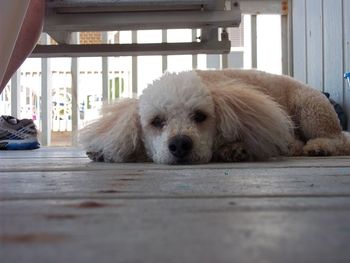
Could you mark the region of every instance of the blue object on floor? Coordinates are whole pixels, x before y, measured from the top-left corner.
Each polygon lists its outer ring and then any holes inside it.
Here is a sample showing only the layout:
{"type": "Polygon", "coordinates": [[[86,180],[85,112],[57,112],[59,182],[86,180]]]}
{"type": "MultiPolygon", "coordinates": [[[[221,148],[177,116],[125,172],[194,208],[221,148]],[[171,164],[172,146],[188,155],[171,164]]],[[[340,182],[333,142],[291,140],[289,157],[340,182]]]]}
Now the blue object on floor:
{"type": "Polygon", "coordinates": [[[38,140],[38,133],[35,125],[32,119],[24,119],[20,120],[12,116],[2,115],[4,116],[0,116],[0,150],[30,150],[39,148],[40,144],[38,140]]]}
{"type": "Polygon", "coordinates": [[[3,150],[31,150],[40,148],[40,143],[35,139],[31,139],[29,140],[4,140],[0,141],[0,149],[3,150]]]}
{"type": "Polygon", "coordinates": [[[350,72],[346,72],[345,74],[344,72],[344,78],[347,79],[348,85],[350,89],[350,72]]]}

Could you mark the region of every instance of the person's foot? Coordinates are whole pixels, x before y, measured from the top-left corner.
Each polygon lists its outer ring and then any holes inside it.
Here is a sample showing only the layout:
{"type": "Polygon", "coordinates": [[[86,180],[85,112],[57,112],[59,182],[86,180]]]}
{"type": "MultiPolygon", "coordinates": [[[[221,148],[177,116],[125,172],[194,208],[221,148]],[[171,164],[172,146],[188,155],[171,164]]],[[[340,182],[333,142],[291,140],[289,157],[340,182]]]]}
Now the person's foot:
{"type": "Polygon", "coordinates": [[[28,119],[24,119],[20,120],[11,116],[0,116],[0,150],[28,150],[40,148],[40,144],[37,137],[37,130],[32,120],[28,119]]]}

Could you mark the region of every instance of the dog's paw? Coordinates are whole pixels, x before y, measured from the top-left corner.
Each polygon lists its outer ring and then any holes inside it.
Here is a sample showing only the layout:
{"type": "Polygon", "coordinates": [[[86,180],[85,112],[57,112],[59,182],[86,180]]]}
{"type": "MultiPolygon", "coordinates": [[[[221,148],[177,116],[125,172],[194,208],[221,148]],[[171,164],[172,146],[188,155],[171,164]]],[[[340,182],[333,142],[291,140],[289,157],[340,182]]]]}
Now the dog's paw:
{"type": "Polygon", "coordinates": [[[303,155],[308,156],[330,156],[331,154],[331,153],[327,148],[322,146],[323,145],[313,144],[308,144],[304,146],[303,151],[303,155]]]}
{"type": "Polygon", "coordinates": [[[231,143],[233,144],[228,144],[221,147],[220,148],[217,154],[217,157],[218,161],[227,162],[241,162],[251,160],[249,152],[246,150],[245,146],[241,143],[231,143]]]}
{"type": "Polygon", "coordinates": [[[90,152],[86,152],[87,156],[92,160],[98,162],[102,162],[106,161],[104,159],[103,153],[101,151],[97,152],[93,152],[89,151],[90,152]]]}

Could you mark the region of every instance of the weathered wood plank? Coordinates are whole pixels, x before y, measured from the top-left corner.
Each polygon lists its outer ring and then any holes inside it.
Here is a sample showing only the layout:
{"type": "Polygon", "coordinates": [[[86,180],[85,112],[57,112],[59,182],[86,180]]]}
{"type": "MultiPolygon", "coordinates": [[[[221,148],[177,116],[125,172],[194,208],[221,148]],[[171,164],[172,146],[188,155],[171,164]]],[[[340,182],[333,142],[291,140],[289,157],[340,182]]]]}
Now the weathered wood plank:
{"type": "Polygon", "coordinates": [[[47,171],[86,171],[109,170],[147,169],[159,170],[170,169],[168,170],[189,169],[251,169],[301,167],[350,167],[350,156],[324,157],[308,157],[287,158],[273,159],[267,162],[253,162],[231,163],[212,163],[200,165],[159,165],[152,163],[123,163],[119,164],[107,163],[95,163],[90,161],[86,156],[84,151],[78,148],[57,148],[44,148],[33,151],[0,151],[0,172],[25,172],[30,171],[34,172],[47,171]]]}
{"type": "Polygon", "coordinates": [[[347,248],[350,237],[350,215],[349,198],[301,199],[247,199],[203,200],[108,200],[88,207],[86,200],[60,201],[55,200],[23,202],[0,202],[1,216],[1,230],[0,235],[1,245],[0,256],[3,262],[77,262],[212,262],[318,262],[350,262],[350,256],[347,248]]]}
{"type": "Polygon", "coordinates": [[[324,36],[324,91],[325,91],[331,94],[331,98],[342,105],[343,103],[343,80],[341,77],[343,74],[343,45],[342,41],[343,35],[343,29],[342,25],[343,21],[342,16],[342,0],[335,0],[333,1],[323,1],[323,8],[324,12],[323,16],[324,36]]]}
{"type": "Polygon", "coordinates": [[[347,251],[350,232],[350,157],[314,158],[288,158],[278,161],[255,163],[238,163],[171,166],[148,163],[120,164],[91,163],[81,150],[46,148],[37,151],[0,152],[0,255],[1,261],[14,263],[21,262],[171,262],[262,262],[350,262],[350,255],[347,251]]]}
{"type": "Polygon", "coordinates": [[[4,200],[14,199],[81,198],[93,197],[98,198],[144,198],[211,197],[250,196],[254,197],[265,196],[276,196],[280,197],[297,196],[350,196],[350,167],[323,168],[276,168],[246,169],[207,169],[188,169],[184,168],[174,170],[164,169],[150,169],[104,170],[76,171],[54,172],[30,172],[0,173],[0,198],[4,200]]]}
{"type": "Polygon", "coordinates": [[[112,163],[98,163],[92,162],[86,158],[46,158],[40,159],[34,159],[8,160],[5,162],[1,161],[0,166],[0,172],[23,172],[30,171],[34,172],[49,171],[82,171],[115,170],[142,169],[151,169],[158,170],[167,169],[171,170],[186,169],[229,169],[253,169],[276,168],[292,168],[309,167],[313,168],[324,167],[349,167],[350,163],[349,158],[304,158],[302,159],[288,158],[281,161],[255,162],[229,163],[213,163],[198,165],[178,165],[174,166],[164,165],[159,165],[152,163],[122,163],[118,164],[112,163]]]}
{"type": "Polygon", "coordinates": [[[40,148],[35,150],[1,151],[0,152],[0,166],[4,159],[17,159],[28,158],[32,159],[37,158],[46,158],[69,157],[86,157],[85,151],[82,149],[78,147],[42,147],[40,148]]]}

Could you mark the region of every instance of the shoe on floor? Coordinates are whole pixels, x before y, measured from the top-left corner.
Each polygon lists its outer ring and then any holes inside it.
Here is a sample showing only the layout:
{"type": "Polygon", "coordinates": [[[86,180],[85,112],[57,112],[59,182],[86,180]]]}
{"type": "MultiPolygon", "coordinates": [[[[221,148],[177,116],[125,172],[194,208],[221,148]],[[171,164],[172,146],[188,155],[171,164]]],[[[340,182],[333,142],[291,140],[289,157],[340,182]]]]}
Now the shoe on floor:
{"type": "Polygon", "coordinates": [[[38,133],[33,120],[28,119],[24,119],[20,120],[11,116],[0,116],[0,150],[28,150],[40,148],[40,144],[37,137],[38,133]]]}

